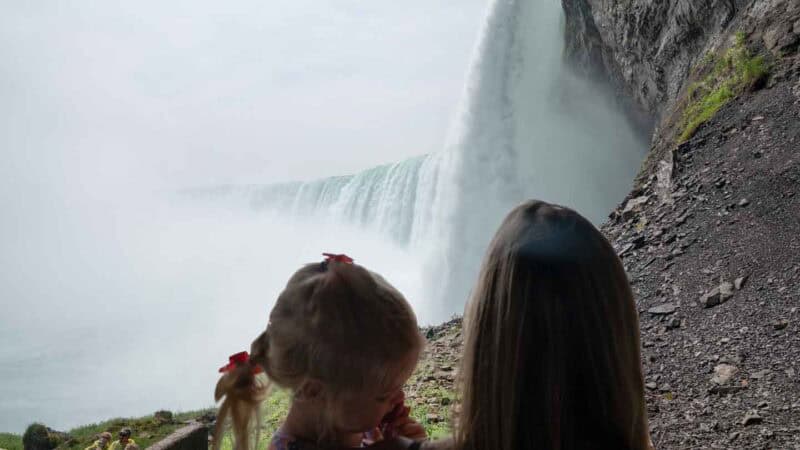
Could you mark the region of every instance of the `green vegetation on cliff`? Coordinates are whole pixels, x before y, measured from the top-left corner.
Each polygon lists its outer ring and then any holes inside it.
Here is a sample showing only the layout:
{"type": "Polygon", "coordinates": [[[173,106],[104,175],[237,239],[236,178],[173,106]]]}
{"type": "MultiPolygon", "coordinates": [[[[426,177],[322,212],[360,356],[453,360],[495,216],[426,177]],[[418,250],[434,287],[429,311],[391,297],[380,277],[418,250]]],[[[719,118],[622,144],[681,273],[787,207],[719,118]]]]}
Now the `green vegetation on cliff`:
{"type": "Polygon", "coordinates": [[[701,69],[709,72],[699,81],[691,84],[687,91],[688,102],[683,115],[682,132],[678,139],[679,143],[685,142],[693,135],[699,126],[711,118],[728,102],[756,84],[768,74],[768,68],[763,57],[759,55],[753,55],[746,45],[744,33],[740,32],[736,34],[734,44],[721,54],[709,53],[703,60],[701,69]]]}
{"type": "MultiPolygon", "coordinates": [[[[164,438],[179,428],[184,426],[184,422],[215,410],[210,409],[181,413],[173,415],[166,411],[160,411],[155,414],[137,418],[117,418],[93,424],[86,425],[75,428],[65,433],[53,432],[42,425],[36,424],[31,425],[26,432],[29,436],[45,436],[49,439],[51,447],[58,450],[75,449],[82,450],[93,443],[101,432],[107,431],[116,437],[116,433],[123,427],[130,427],[133,431],[133,438],[141,448],[146,448],[164,438]]],[[[7,450],[23,450],[23,436],[10,433],[0,433],[0,449],[7,450]]]]}

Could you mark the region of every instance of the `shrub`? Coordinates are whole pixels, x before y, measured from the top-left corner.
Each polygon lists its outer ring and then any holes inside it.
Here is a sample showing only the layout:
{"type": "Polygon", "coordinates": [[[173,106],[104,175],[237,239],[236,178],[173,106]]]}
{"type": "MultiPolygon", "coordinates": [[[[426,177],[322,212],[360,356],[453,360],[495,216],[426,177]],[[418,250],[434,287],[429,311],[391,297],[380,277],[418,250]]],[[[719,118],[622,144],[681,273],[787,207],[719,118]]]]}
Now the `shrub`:
{"type": "Polygon", "coordinates": [[[173,419],[173,412],[166,410],[159,410],[154,413],[154,421],[157,423],[172,423],[173,419]]]}
{"type": "Polygon", "coordinates": [[[50,450],[55,448],[54,442],[51,441],[49,434],[48,428],[42,424],[34,423],[27,428],[22,438],[24,450],[50,450]]]}

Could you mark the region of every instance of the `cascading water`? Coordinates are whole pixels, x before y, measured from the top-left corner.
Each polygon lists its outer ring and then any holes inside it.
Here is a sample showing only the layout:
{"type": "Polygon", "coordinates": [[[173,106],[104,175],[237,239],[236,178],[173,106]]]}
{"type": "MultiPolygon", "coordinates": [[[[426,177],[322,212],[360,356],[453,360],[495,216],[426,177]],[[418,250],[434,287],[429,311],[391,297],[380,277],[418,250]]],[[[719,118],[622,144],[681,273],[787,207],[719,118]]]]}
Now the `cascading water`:
{"type": "Polygon", "coordinates": [[[562,34],[560,2],[553,0],[494,0],[491,5],[471,67],[461,107],[446,144],[441,152],[368,170],[352,176],[333,177],[313,182],[234,188],[238,196],[244,195],[253,207],[272,209],[300,217],[321,217],[378,231],[417,254],[426,279],[423,291],[438,313],[425,319],[433,322],[460,311],[477,274],[484,250],[504,215],[515,205],[531,197],[570,206],[599,223],[627,191],[646,147],[620,112],[614,108],[598,87],[572,76],[561,62],[562,34]]]}
{"type": "Polygon", "coordinates": [[[272,211],[298,218],[323,222],[356,225],[380,233],[401,245],[411,245],[424,241],[428,235],[433,218],[432,203],[437,185],[437,158],[426,155],[391,164],[375,167],[351,176],[338,176],[307,182],[284,183],[264,186],[226,186],[208,189],[202,188],[184,191],[191,196],[206,200],[210,197],[221,197],[225,203],[232,198],[244,199],[248,207],[257,210],[272,211]]]}
{"type": "Polygon", "coordinates": [[[562,9],[556,0],[495,0],[491,5],[467,84],[464,104],[443,158],[449,164],[442,171],[440,194],[445,197],[438,232],[444,243],[432,257],[434,262],[429,266],[443,268],[447,273],[430,276],[426,289],[439,304],[460,308],[476,278],[483,253],[493,233],[506,213],[515,205],[529,198],[536,198],[572,207],[598,224],[625,194],[647,147],[618,110],[609,105],[608,99],[596,86],[574,77],[562,63],[562,9]]]}

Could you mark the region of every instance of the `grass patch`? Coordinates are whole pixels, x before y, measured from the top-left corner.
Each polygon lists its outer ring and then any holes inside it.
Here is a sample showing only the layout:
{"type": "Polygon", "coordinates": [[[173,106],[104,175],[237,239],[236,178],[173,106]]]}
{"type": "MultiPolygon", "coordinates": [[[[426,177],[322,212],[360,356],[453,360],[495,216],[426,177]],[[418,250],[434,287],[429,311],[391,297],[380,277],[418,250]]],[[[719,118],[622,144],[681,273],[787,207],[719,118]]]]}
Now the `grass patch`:
{"type": "Polygon", "coordinates": [[[157,442],[184,425],[180,422],[170,423],[158,423],[152,415],[138,418],[118,418],[99,423],[81,426],[67,432],[74,439],[56,448],[59,449],[82,449],[92,444],[100,432],[109,431],[116,440],[118,431],[125,427],[131,428],[133,432],[132,437],[141,448],[145,448],[157,442]]]}
{"type": "MultiPolygon", "coordinates": [[[[288,412],[291,400],[291,395],[289,391],[274,388],[262,405],[261,410],[262,421],[259,440],[255,448],[259,449],[268,447],[273,435],[285,418],[288,412]]],[[[223,434],[221,450],[233,450],[232,432],[228,431],[223,434]]]]}
{"type": "MultiPolygon", "coordinates": [[[[82,449],[90,446],[101,432],[107,431],[116,437],[117,432],[124,427],[133,429],[133,438],[141,448],[145,448],[157,442],[184,425],[183,422],[200,416],[209,411],[216,414],[216,408],[174,414],[173,423],[161,423],[152,415],[136,418],[118,418],[78,427],[68,431],[73,440],[56,447],[60,450],[82,449]]],[[[412,414],[426,429],[431,438],[445,437],[451,434],[449,406],[454,400],[454,393],[444,388],[435,388],[425,391],[425,398],[437,399],[435,404],[412,404],[412,414]],[[428,414],[438,415],[438,420],[430,420],[428,414]]],[[[285,418],[290,406],[291,396],[288,391],[275,389],[262,404],[262,417],[260,438],[256,448],[267,448],[275,432],[285,418]]],[[[22,436],[10,433],[0,433],[0,450],[23,450],[22,436]]],[[[226,450],[233,450],[233,441],[230,431],[223,435],[221,449],[226,450]]]]}
{"type": "MultiPolygon", "coordinates": [[[[424,391],[424,398],[435,399],[435,403],[411,403],[411,415],[424,426],[429,436],[434,439],[448,436],[452,433],[450,423],[450,415],[451,405],[455,400],[453,391],[443,388],[432,388],[424,391]],[[437,419],[428,418],[430,413],[436,415],[437,419]]],[[[259,441],[255,448],[267,448],[275,432],[284,420],[288,412],[291,401],[291,395],[289,391],[275,389],[263,403],[261,412],[262,416],[261,428],[259,441]]],[[[231,431],[226,431],[222,438],[221,450],[233,450],[233,440],[231,431]]]]}
{"type": "Polygon", "coordinates": [[[712,67],[708,74],[701,80],[690,85],[686,92],[689,103],[684,111],[682,123],[682,131],[678,139],[679,144],[684,142],[693,136],[698,127],[714,116],[723,106],[746,90],[750,88],[767,75],[769,70],[763,56],[759,55],[753,55],[746,46],[746,37],[742,31],[735,34],[733,45],[721,54],[709,53],[703,58],[702,63],[705,67],[712,67]]]}
{"type": "MultiPolygon", "coordinates": [[[[198,417],[209,411],[215,412],[214,408],[195,411],[191,411],[174,414],[172,421],[166,422],[162,420],[158,420],[152,415],[136,418],[117,418],[97,423],[85,425],[72,429],[66,432],[72,439],[62,443],[56,448],[60,450],[84,449],[92,444],[100,433],[106,431],[111,432],[115,439],[119,430],[124,427],[130,427],[133,432],[133,438],[141,448],[145,448],[159,441],[178,429],[184,426],[184,422],[198,417]]],[[[10,433],[0,433],[0,450],[23,450],[22,436],[10,433]]]]}
{"type": "Polygon", "coordinates": [[[0,449],[7,450],[23,450],[22,437],[23,436],[10,433],[0,433],[0,449]]]}
{"type": "Polygon", "coordinates": [[[451,417],[452,406],[456,401],[454,392],[443,387],[431,387],[423,390],[419,394],[419,398],[427,399],[427,402],[415,402],[411,404],[411,416],[424,426],[429,437],[432,439],[444,438],[452,434],[451,417]],[[436,416],[433,420],[429,415],[436,416]]]}

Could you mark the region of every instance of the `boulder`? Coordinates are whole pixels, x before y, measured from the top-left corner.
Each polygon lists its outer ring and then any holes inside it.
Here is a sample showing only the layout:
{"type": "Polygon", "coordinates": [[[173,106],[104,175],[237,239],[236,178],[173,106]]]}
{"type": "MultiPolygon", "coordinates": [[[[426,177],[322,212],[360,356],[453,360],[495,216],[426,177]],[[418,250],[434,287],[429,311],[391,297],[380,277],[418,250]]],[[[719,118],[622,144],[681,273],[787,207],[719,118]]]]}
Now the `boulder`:
{"type": "Polygon", "coordinates": [[[641,210],[643,205],[646,204],[650,197],[646,195],[631,199],[627,202],[622,212],[622,216],[623,220],[628,220],[638,214],[641,210]]]}
{"type": "Polygon", "coordinates": [[[724,282],[712,290],[704,294],[701,298],[701,303],[706,309],[723,303],[733,297],[734,285],[729,282],[724,282]]]}

